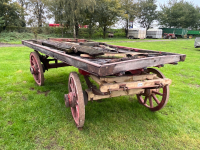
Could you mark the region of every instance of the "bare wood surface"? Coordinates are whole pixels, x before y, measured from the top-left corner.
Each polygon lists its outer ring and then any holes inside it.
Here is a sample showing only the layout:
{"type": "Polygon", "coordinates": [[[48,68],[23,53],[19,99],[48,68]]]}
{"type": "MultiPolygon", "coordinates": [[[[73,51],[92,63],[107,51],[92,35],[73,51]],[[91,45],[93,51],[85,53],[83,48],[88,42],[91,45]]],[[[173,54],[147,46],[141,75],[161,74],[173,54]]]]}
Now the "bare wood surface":
{"type": "Polygon", "coordinates": [[[89,46],[79,45],[79,43],[63,42],[59,42],[48,40],[44,40],[46,41],[36,41],[36,43],[42,45],[54,48],[65,51],[67,53],[77,52],[81,52],[91,55],[102,55],[105,53],[101,52],[103,51],[97,50],[89,46]]]}
{"type": "Polygon", "coordinates": [[[110,83],[107,83],[100,86],[100,91],[103,92],[108,92],[110,90],[116,90],[121,88],[120,86],[122,85],[127,88],[138,88],[143,87],[141,88],[150,87],[154,87],[155,85],[162,84],[163,86],[168,85],[172,84],[171,83],[171,79],[163,78],[165,79],[156,79],[144,81],[142,82],[143,81],[129,82],[122,82],[114,84],[110,83]]]}
{"type": "Polygon", "coordinates": [[[136,75],[128,76],[114,77],[102,77],[101,76],[100,81],[104,81],[109,83],[118,82],[125,82],[134,81],[145,80],[149,79],[148,80],[156,79],[157,78],[156,74],[150,74],[146,75],[136,75]]]}
{"type": "Polygon", "coordinates": [[[112,91],[110,95],[97,95],[93,94],[93,92],[91,90],[87,89],[88,90],[84,90],[87,92],[88,96],[88,101],[95,100],[97,100],[107,98],[116,97],[120,96],[131,95],[139,94],[144,92],[144,89],[133,89],[125,91],[112,91]]]}
{"type": "Polygon", "coordinates": [[[102,81],[97,77],[93,75],[90,75],[90,76],[94,81],[100,85],[104,84],[102,83],[104,82],[100,82],[102,81]]]}

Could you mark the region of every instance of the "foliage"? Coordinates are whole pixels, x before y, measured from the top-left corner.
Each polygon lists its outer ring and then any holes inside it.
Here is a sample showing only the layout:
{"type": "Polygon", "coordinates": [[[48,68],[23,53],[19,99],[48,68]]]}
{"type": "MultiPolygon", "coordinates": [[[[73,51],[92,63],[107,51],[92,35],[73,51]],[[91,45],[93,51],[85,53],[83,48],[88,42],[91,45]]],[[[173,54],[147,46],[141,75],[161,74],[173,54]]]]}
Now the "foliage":
{"type": "Polygon", "coordinates": [[[44,0],[29,0],[29,11],[30,11],[32,15],[29,15],[29,17],[28,24],[35,27],[37,26],[38,27],[42,27],[43,23],[45,23],[46,19],[45,13],[47,12],[45,12],[46,6],[44,0]],[[34,26],[33,24],[34,22],[34,26]]]}
{"type": "Polygon", "coordinates": [[[4,22],[5,20],[4,24],[5,22],[4,27],[5,27],[9,25],[11,25],[22,26],[23,22],[20,18],[20,12],[21,8],[19,4],[16,2],[15,1],[13,2],[10,0],[1,0],[0,3],[0,16],[3,17],[4,22]]]}
{"type": "Polygon", "coordinates": [[[89,9],[93,9],[93,8],[95,4],[95,0],[59,0],[57,1],[51,0],[48,1],[48,6],[50,10],[55,17],[56,22],[58,22],[62,24],[64,26],[69,26],[73,28],[74,36],[74,37],[78,36],[79,25],[83,23],[84,13],[85,10],[91,8],[89,9]],[[53,3],[53,8],[52,6],[53,3]]]}
{"type": "MultiPolygon", "coordinates": [[[[176,41],[140,42],[135,42],[133,47],[133,42],[116,42],[111,44],[161,51],[177,53],[185,53],[187,57],[185,62],[181,62],[177,65],[165,65],[165,67],[159,69],[166,77],[172,79],[172,85],[170,85],[170,96],[167,105],[161,110],[157,112],[152,112],[138,103],[136,96],[126,96],[104,99],[100,101],[87,102],[86,108],[86,118],[85,125],[82,131],[78,131],[72,118],[70,108],[65,108],[63,95],[67,93],[67,84],[70,71],[79,71],[73,67],[66,67],[54,69],[45,72],[45,85],[41,87],[37,86],[29,70],[29,54],[34,50],[27,47],[0,47],[0,72],[1,76],[0,85],[0,141],[0,145],[1,149],[64,149],[100,149],[159,149],[163,150],[170,149],[192,149],[196,150],[200,149],[200,130],[199,126],[200,122],[199,108],[200,104],[199,98],[200,92],[200,77],[199,58],[200,50],[193,47],[194,40],[174,40],[176,41]]],[[[84,78],[80,75],[83,89],[87,88],[84,78]]]]}
{"type": "Polygon", "coordinates": [[[3,23],[4,25],[5,20],[4,22],[3,17],[0,17],[0,25],[1,27],[3,23]]]}
{"type": "Polygon", "coordinates": [[[140,0],[138,11],[138,19],[139,19],[138,23],[139,23],[141,27],[146,28],[147,31],[151,26],[152,22],[157,19],[157,12],[156,8],[157,10],[156,0],[142,0],[141,2],[140,0]]]}
{"type": "Polygon", "coordinates": [[[26,22],[25,17],[26,16],[28,15],[26,11],[28,8],[29,1],[27,0],[18,0],[16,1],[20,4],[21,8],[20,13],[20,17],[22,21],[22,27],[25,27],[26,26],[26,22]]]}
{"type": "MultiPolygon", "coordinates": [[[[3,31],[2,33],[1,31],[0,39],[0,43],[12,43],[21,44],[21,41],[24,40],[30,39],[34,39],[35,37],[33,33],[29,33],[25,32],[27,33],[10,32],[3,31]]],[[[53,33],[49,34],[38,34],[38,37],[36,38],[41,39],[46,39],[50,37],[56,37],[58,38],[62,35],[56,34],[52,34],[53,33]]]]}
{"type": "Polygon", "coordinates": [[[121,0],[121,5],[123,12],[123,13],[121,17],[123,18],[121,19],[125,21],[125,31],[127,37],[129,25],[129,21],[134,21],[138,14],[138,2],[137,4],[135,0],[121,0]]]}
{"type": "Polygon", "coordinates": [[[161,5],[161,10],[159,13],[159,21],[161,26],[166,27],[172,28],[170,27],[181,28],[195,28],[199,27],[200,19],[200,8],[196,7],[191,3],[187,2],[183,0],[177,1],[179,0],[169,0],[167,4],[161,5]]]}
{"type": "Polygon", "coordinates": [[[110,26],[116,23],[119,19],[119,18],[123,12],[121,8],[121,5],[119,0],[98,0],[94,10],[96,22],[100,23],[99,24],[99,27],[103,29],[103,35],[104,39],[106,37],[107,29],[110,26]]]}

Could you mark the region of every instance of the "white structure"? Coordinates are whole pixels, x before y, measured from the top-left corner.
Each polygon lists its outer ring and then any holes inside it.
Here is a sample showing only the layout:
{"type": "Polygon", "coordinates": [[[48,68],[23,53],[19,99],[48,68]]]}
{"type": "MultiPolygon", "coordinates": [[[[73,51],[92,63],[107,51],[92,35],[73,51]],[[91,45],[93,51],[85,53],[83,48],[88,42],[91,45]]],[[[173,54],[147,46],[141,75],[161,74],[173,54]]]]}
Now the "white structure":
{"type": "Polygon", "coordinates": [[[147,38],[162,38],[162,33],[163,33],[162,29],[150,29],[148,30],[147,31],[147,38]]]}
{"type": "Polygon", "coordinates": [[[146,29],[138,28],[132,28],[134,29],[129,29],[128,32],[127,38],[132,38],[145,39],[146,37],[146,29]]]}

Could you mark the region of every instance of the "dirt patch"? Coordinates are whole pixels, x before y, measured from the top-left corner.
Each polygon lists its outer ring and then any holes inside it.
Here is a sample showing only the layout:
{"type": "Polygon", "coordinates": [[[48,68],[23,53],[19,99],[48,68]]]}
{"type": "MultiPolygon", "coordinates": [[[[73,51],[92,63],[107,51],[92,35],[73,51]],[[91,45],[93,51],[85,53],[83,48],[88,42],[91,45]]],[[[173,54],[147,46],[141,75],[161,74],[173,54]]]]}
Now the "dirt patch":
{"type": "Polygon", "coordinates": [[[12,121],[8,121],[8,125],[12,125],[14,123],[12,121]]]}
{"type": "Polygon", "coordinates": [[[199,88],[200,86],[200,85],[196,84],[189,84],[190,88],[191,87],[199,88]]]}
{"type": "Polygon", "coordinates": [[[131,97],[129,97],[129,101],[132,102],[133,102],[133,98],[131,97]]]}
{"type": "Polygon", "coordinates": [[[30,90],[33,91],[34,89],[35,88],[31,87],[30,90]]]}
{"type": "Polygon", "coordinates": [[[0,98],[0,102],[2,100],[1,96],[0,98]]]}
{"type": "Polygon", "coordinates": [[[12,94],[13,92],[14,91],[11,91],[7,92],[7,94],[12,94]]]}
{"type": "Polygon", "coordinates": [[[27,98],[23,96],[22,99],[23,100],[25,100],[26,102],[27,98]]]}
{"type": "Polygon", "coordinates": [[[47,91],[42,92],[39,90],[38,89],[37,94],[44,94],[46,97],[50,91],[49,90],[47,91]]]}
{"type": "Polygon", "coordinates": [[[0,43],[0,47],[20,47],[25,45],[19,44],[14,44],[4,43],[0,43]]]}

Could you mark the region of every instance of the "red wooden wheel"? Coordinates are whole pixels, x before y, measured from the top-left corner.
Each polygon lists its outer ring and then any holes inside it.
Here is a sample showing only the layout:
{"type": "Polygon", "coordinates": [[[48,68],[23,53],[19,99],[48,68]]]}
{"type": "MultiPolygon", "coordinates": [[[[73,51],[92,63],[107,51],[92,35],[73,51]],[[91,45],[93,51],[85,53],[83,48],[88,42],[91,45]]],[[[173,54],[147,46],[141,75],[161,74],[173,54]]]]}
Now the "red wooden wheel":
{"type": "Polygon", "coordinates": [[[71,109],[72,115],[77,127],[80,129],[83,127],[85,120],[85,110],[84,97],[80,80],[77,73],[75,72],[71,72],[69,76],[68,87],[69,96],[68,96],[70,100],[73,104],[71,105],[71,109]]]}
{"type": "Polygon", "coordinates": [[[42,86],[44,83],[44,77],[43,68],[41,64],[41,62],[37,53],[35,52],[31,52],[30,55],[30,66],[31,64],[30,70],[33,75],[35,82],[40,86],[42,86]]]}
{"type": "MultiPolygon", "coordinates": [[[[152,111],[157,111],[161,109],[167,104],[169,96],[169,86],[167,85],[162,88],[156,89],[145,89],[145,92],[142,94],[138,94],[137,97],[139,101],[139,103],[150,109],[152,111]]],[[[152,73],[154,74],[158,74],[156,75],[160,78],[165,78],[163,74],[159,71],[157,69],[149,68],[147,69],[147,73],[152,74],[152,73]]]]}

